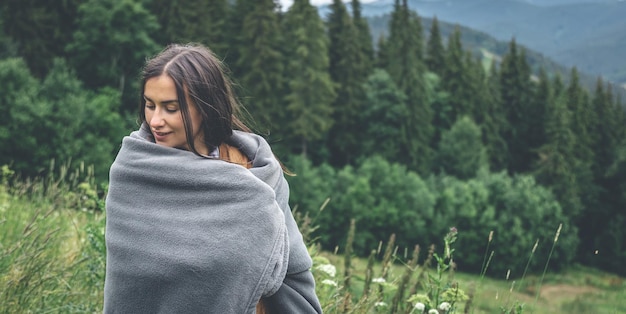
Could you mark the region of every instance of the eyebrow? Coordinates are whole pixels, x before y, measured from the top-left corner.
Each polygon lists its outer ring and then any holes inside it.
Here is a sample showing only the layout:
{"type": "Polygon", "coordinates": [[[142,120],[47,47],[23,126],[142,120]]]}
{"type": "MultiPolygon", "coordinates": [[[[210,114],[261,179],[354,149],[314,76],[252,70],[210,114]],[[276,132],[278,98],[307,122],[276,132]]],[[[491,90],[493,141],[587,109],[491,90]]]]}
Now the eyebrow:
{"type": "MultiPolygon", "coordinates": [[[[161,104],[165,105],[173,103],[178,103],[178,99],[173,99],[175,100],[167,100],[160,102],[161,104]]],[[[154,103],[157,103],[145,95],[143,95],[143,98],[147,101],[154,103]]]]}

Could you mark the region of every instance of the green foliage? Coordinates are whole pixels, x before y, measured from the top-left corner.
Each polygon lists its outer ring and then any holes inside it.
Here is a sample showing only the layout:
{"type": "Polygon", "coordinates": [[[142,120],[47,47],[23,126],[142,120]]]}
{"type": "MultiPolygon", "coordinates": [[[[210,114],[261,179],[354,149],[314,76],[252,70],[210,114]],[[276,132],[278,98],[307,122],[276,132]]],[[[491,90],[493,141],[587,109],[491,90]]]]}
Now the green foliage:
{"type": "MultiPolygon", "coordinates": [[[[336,12],[324,23],[308,0],[299,0],[285,13],[277,9],[276,1],[179,0],[97,0],[5,0],[0,5],[0,164],[7,164],[20,175],[31,177],[48,173],[51,159],[70,167],[92,169],[99,182],[106,180],[108,168],[123,136],[134,126],[131,116],[135,116],[139,71],[144,60],[168,43],[194,41],[209,45],[234,70],[230,74],[244,103],[278,154],[305,153],[314,163],[329,162],[334,166],[306,167],[323,178],[293,190],[299,207],[339,228],[324,236],[323,244],[341,243],[350,220],[327,215],[331,205],[340,215],[365,211],[358,206],[377,206],[377,187],[368,177],[356,178],[367,158],[376,153],[391,164],[401,164],[425,178],[446,167],[446,173],[473,171],[468,155],[477,156],[479,142],[464,150],[449,130],[458,117],[468,115],[480,129],[491,172],[507,170],[509,174],[533,175],[558,200],[565,223],[564,232],[575,222],[581,243],[577,262],[622,272],[624,202],[623,141],[626,136],[626,112],[621,100],[622,92],[599,78],[593,95],[580,86],[589,86],[587,75],[543,62],[548,71],[532,72],[542,57],[517,45],[514,39],[508,46],[491,40],[482,51],[474,44],[479,34],[434,20],[425,43],[420,17],[404,1],[396,0],[391,22],[382,18],[369,19],[373,26],[383,20],[390,32],[375,31],[379,43],[374,63],[371,34],[358,0],[352,0],[352,18],[341,1],[335,2],[336,12]],[[435,148],[448,147],[446,154],[435,156],[435,148]],[[441,43],[441,34],[449,37],[446,50],[441,43]],[[335,192],[349,190],[350,200],[335,192]],[[565,73],[562,80],[554,72],[565,73]],[[353,168],[337,168],[349,163],[353,168]],[[474,59],[478,52],[484,59],[474,59]]],[[[447,178],[441,188],[429,190],[438,200],[437,215],[457,218],[448,211],[459,207],[479,221],[470,228],[482,226],[479,218],[500,210],[479,179],[468,179],[473,175],[457,174],[468,181],[447,178]]],[[[82,201],[77,197],[90,194],[88,189],[77,194],[68,193],[66,201],[83,208],[94,208],[93,195],[82,201]]],[[[443,232],[451,221],[425,217],[426,224],[443,232]]],[[[405,246],[436,241],[435,232],[424,232],[425,238],[406,240],[405,246]]],[[[512,227],[535,220],[514,215],[512,227]]],[[[486,229],[462,239],[483,239],[486,229]]],[[[480,255],[466,258],[464,263],[479,264],[480,255]]],[[[373,228],[379,227],[364,218],[360,221],[373,228]]],[[[359,243],[362,254],[368,247],[359,243]]]]}
{"type": "MultiPolygon", "coordinates": [[[[495,210],[495,219],[490,222],[495,223],[494,236],[492,247],[495,252],[488,274],[503,276],[509,269],[512,277],[520,277],[525,267],[525,261],[520,259],[520,256],[529,256],[534,244],[538,239],[538,248],[528,266],[528,271],[535,272],[541,269],[545,265],[549,252],[554,241],[554,231],[562,223],[559,241],[550,260],[550,269],[557,270],[571,264],[575,256],[578,243],[577,228],[566,214],[549,190],[537,184],[533,178],[529,176],[521,175],[511,178],[502,173],[479,176],[476,180],[481,180],[489,192],[489,203],[495,210]]],[[[482,234],[488,234],[487,229],[482,229],[482,234]]]]}
{"type": "Polygon", "coordinates": [[[359,168],[348,166],[338,171],[334,177],[323,177],[332,174],[329,170],[312,171],[305,166],[301,172],[298,168],[293,168],[299,176],[289,181],[297,187],[302,187],[302,182],[306,182],[308,191],[317,186],[326,185],[312,201],[306,202],[299,193],[295,195],[296,204],[309,204],[309,208],[317,209],[327,196],[330,200],[323,210],[312,216],[319,222],[318,236],[323,246],[330,249],[338,245],[343,245],[350,218],[355,218],[357,227],[354,243],[354,252],[360,255],[368,254],[372,247],[376,247],[380,239],[385,238],[392,233],[402,234],[401,247],[410,247],[420,242],[430,234],[426,227],[426,219],[431,216],[434,203],[434,197],[422,179],[414,173],[408,172],[404,166],[389,163],[380,157],[372,157],[363,161],[359,168]]]}
{"type": "Polygon", "coordinates": [[[336,96],[335,87],[329,75],[328,42],[324,25],[315,7],[305,0],[296,0],[285,15],[283,21],[283,28],[286,39],[285,43],[286,54],[291,57],[287,60],[286,70],[287,92],[285,97],[289,123],[283,126],[292,137],[295,142],[301,142],[299,152],[306,154],[308,141],[322,139],[333,123],[331,116],[333,109],[330,105],[336,96]]]}
{"type": "Polygon", "coordinates": [[[3,91],[0,95],[0,164],[12,164],[13,169],[19,172],[28,171],[32,174],[37,172],[47,159],[48,151],[42,150],[41,146],[42,137],[46,136],[41,127],[48,112],[47,105],[38,100],[37,93],[39,82],[31,75],[22,59],[12,58],[0,61],[0,85],[3,86],[3,91]]]}
{"type": "Polygon", "coordinates": [[[76,69],[78,77],[91,89],[110,87],[118,89],[124,100],[128,101],[125,110],[135,110],[138,75],[141,67],[146,58],[157,52],[159,48],[151,36],[159,27],[156,18],[138,2],[131,0],[89,0],[79,5],[77,27],[73,34],[73,40],[66,47],[69,62],[76,69]]]}
{"type": "Polygon", "coordinates": [[[508,164],[507,169],[512,173],[522,173],[528,170],[532,163],[536,158],[528,145],[530,127],[532,116],[528,113],[530,97],[531,97],[530,68],[526,59],[524,50],[518,47],[514,39],[509,46],[509,50],[503,58],[501,63],[499,91],[501,105],[504,110],[506,119],[509,125],[507,129],[503,130],[504,138],[508,145],[508,152],[507,156],[508,164]]]}
{"type": "Polygon", "coordinates": [[[320,224],[316,232],[323,247],[332,250],[343,245],[350,218],[355,218],[357,229],[354,241],[354,253],[365,257],[378,243],[392,233],[398,234],[397,244],[401,250],[419,244],[437,243],[437,234],[445,233],[450,226],[455,226],[463,234],[456,253],[460,258],[459,269],[477,273],[483,268],[488,233],[494,232],[495,236],[489,250],[495,250],[494,261],[487,271],[489,275],[500,276],[510,269],[512,276],[520,277],[526,268],[526,263],[518,257],[529,255],[534,244],[538,241],[539,248],[527,267],[529,272],[538,272],[545,261],[554,235],[554,228],[562,223],[563,228],[559,242],[553,254],[556,258],[550,264],[551,269],[560,269],[570,264],[574,258],[578,242],[577,229],[566,216],[550,191],[536,183],[532,177],[524,176],[510,177],[503,173],[491,173],[483,171],[475,178],[464,181],[448,176],[442,176],[429,179],[427,183],[414,173],[408,172],[404,166],[390,163],[377,156],[366,159],[356,168],[348,166],[335,173],[327,166],[315,168],[303,158],[292,168],[299,175],[290,179],[294,207],[306,212],[320,224]]]}
{"type": "Polygon", "coordinates": [[[435,16],[433,19],[431,28],[430,29],[430,33],[426,45],[426,53],[425,62],[429,70],[435,73],[440,76],[444,73],[445,65],[445,61],[444,59],[446,55],[445,47],[443,45],[437,17],[435,16]]]}
{"type": "Polygon", "coordinates": [[[426,175],[431,166],[432,152],[431,142],[433,134],[432,118],[433,114],[429,96],[426,91],[425,75],[426,71],[423,62],[423,38],[421,21],[415,12],[409,9],[407,1],[403,0],[402,4],[396,1],[389,27],[389,37],[387,43],[384,47],[386,60],[386,69],[396,84],[407,97],[408,114],[402,126],[403,130],[402,147],[404,147],[402,156],[403,162],[408,168],[421,174],[426,175]]]}
{"type": "Polygon", "coordinates": [[[9,92],[2,95],[0,101],[4,120],[0,129],[0,150],[3,151],[0,163],[12,164],[13,169],[24,176],[33,176],[45,171],[51,159],[66,162],[74,161],[76,165],[81,163],[95,166],[97,179],[102,180],[107,178],[108,170],[118,146],[116,142],[127,132],[126,124],[117,112],[120,103],[119,94],[115,91],[105,89],[98,93],[86,91],[62,59],[57,59],[45,79],[41,82],[31,77],[20,59],[8,59],[0,62],[0,81],[5,81],[9,92]]]}
{"type": "Polygon", "coordinates": [[[480,128],[468,117],[464,116],[459,119],[450,129],[442,134],[442,138],[440,142],[435,161],[435,168],[442,172],[456,177],[462,179],[468,179],[475,176],[477,171],[488,168],[486,151],[482,143],[481,132],[480,128]]]}
{"type": "Polygon", "coordinates": [[[446,116],[438,127],[445,129],[449,128],[459,119],[463,116],[472,116],[474,109],[477,96],[481,94],[476,90],[471,78],[471,68],[468,60],[465,60],[465,52],[461,44],[460,35],[460,30],[456,29],[454,33],[452,33],[448,39],[448,45],[445,51],[443,68],[441,72],[441,80],[442,88],[452,93],[447,105],[446,116]]]}
{"type": "Polygon", "coordinates": [[[285,124],[284,103],[284,82],[283,78],[284,72],[283,54],[281,49],[282,39],[278,16],[275,13],[276,5],[273,0],[254,1],[253,10],[246,15],[243,21],[243,30],[240,36],[239,59],[236,67],[243,73],[240,77],[244,99],[244,103],[252,116],[262,125],[271,128],[271,133],[280,133],[281,125],[285,124]]]}
{"type": "Polygon", "coordinates": [[[198,42],[209,46],[213,50],[221,55],[224,48],[225,26],[228,8],[228,0],[181,0],[177,1],[159,0],[149,0],[147,7],[157,19],[160,29],[154,35],[155,40],[161,45],[166,45],[172,43],[177,43],[198,42]]]}
{"type": "Polygon", "coordinates": [[[406,105],[406,96],[396,86],[391,78],[385,70],[376,69],[364,84],[365,98],[363,105],[363,109],[358,119],[359,123],[360,144],[358,149],[352,152],[362,158],[375,152],[390,162],[400,162],[403,160],[400,155],[403,150],[402,149],[400,140],[403,135],[402,125],[408,113],[406,105]]]}
{"type": "MultiPolygon", "coordinates": [[[[65,46],[72,40],[72,32],[75,28],[77,8],[81,1],[77,0],[51,1],[41,0],[5,0],[0,5],[0,20],[4,21],[4,29],[11,41],[4,43],[9,49],[18,52],[9,56],[18,56],[24,59],[34,76],[41,78],[46,74],[52,64],[53,59],[63,55],[65,46]]],[[[0,39],[0,58],[2,58],[3,39],[0,39]]]]}
{"type": "Polygon", "coordinates": [[[372,71],[374,64],[374,48],[371,31],[367,20],[361,14],[361,5],[359,0],[351,0],[352,14],[352,20],[357,32],[357,44],[359,52],[357,55],[357,64],[359,65],[360,77],[363,78],[368,76],[372,71]]]}
{"type": "Polygon", "coordinates": [[[334,109],[333,114],[334,123],[329,132],[328,141],[332,154],[331,164],[340,166],[354,161],[355,157],[353,153],[360,145],[359,126],[356,122],[359,113],[362,107],[362,83],[366,78],[363,52],[358,41],[359,37],[359,31],[354,22],[349,16],[345,5],[339,0],[335,0],[330,6],[331,11],[327,18],[327,31],[329,39],[329,70],[331,78],[336,85],[337,95],[332,105],[334,109]]]}
{"type": "MultiPolygon", "coordinates": [[[[76,210],[77,204],[67,198],[69,194],[85,193],[92,195],[93,187],[87,182],[92,181],[89,177],[81,176],[79,180],[83,182],[77,185],[73,184],[71,178],[62,176],[57,179],[28,181],[12,180],[10,186],[3,179],[0,192],[0,212],[3,217],[0,222],[0,300],[3,312],[14,313],[46,312],[59,313],[94,313],[102,310],[104,275],[104,251],[94,248],[94,243],[99,242],[99,248],[104,248],[104,221],[101,214],[76,210]]],[[[7,168],[3,167],[3,173],[7,174],[7,168]]]]}

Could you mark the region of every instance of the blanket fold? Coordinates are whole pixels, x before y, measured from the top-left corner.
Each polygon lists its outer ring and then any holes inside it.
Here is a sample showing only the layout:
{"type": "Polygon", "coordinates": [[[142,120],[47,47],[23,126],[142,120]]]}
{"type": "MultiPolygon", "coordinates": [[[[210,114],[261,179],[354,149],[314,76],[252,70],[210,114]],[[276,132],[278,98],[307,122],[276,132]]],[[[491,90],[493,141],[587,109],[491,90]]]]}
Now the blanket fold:
{"type": "MultiPolygon", "coordinates": [[[[254,158],[252,170],[222,160],[201,158],[188,151],[158,145],[153,142],[149,131],[144,126],[123,139],[122,146],[111,168],[109,188],[106,203],[107,219],[106,226],[107,264],[105,286],[105,313],[253,313],[259,298],[272,295],[280,288],[287,272],[289,256],[289,238],[283,210],[279,204],[275,188],[283,178],[278,162],[273,158],[254,158]]],[[[245,150],[254,151],[261,157],[269,147],[253,135],[239,132],[237,137],[246,144],[245,150]]]]}

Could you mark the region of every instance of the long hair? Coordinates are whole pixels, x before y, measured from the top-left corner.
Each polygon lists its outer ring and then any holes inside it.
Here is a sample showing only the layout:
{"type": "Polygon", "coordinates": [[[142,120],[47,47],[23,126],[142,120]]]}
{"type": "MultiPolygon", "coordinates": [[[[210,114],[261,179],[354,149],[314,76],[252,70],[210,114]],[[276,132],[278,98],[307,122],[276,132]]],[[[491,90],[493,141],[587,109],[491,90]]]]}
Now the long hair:
{"type": "MultiPolygon", "coordinates": [[[[202,121],[200,129],[203,133],[205,143],[210,152],[232,135],[233,128],[251,133],[249,128],[237,117],[240,106],[232,90],[232,84],[225,73],[226,69],[223,64],[209,48],[198,44],[171,44],[153,58],[147,61],[142,71],[141,96],[145,93],[145,81],[164,74],[170,77],[174,82],[186,134],[186,138],[189,150],[200,156],[194,144],[188,99],[195,105],[202,121]]],[[[146,100],[141,97],[139,109],[139,117],[141,123],[146,122],[145,110],[146,100]]]]}

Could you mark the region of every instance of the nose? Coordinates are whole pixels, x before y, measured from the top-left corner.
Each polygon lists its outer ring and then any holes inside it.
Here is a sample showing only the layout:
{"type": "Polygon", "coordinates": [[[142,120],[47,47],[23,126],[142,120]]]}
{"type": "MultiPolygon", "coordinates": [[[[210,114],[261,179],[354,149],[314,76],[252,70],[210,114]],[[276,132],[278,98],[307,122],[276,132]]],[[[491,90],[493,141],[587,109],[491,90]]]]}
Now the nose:
{"type": "Polygon", "coordinates": [[[152,114],[148,117],[148,122],[151,128],[154,129],[158,129],[164,126],[165,124],[165,119],[163,118],[162,111],[158,107],[156,108],[150,113],[152,114]]]}

